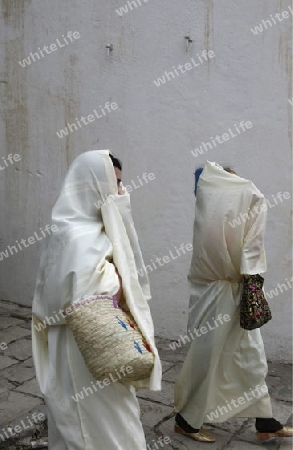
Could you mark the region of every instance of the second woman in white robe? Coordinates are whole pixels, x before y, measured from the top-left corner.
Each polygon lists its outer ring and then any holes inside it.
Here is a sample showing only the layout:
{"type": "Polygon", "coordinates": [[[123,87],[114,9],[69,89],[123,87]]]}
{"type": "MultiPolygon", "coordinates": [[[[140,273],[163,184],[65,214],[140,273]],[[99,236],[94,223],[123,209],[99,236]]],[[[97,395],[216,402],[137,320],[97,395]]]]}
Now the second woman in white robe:
{"type": "Polygon", "coordinates": [[[185,361],[175,386],[175,409],[194,429],[200,429],[204,422],[223,422],[233,417],[250,417],[271,418],[272,414],[270,398],[265,381],[267,373],[267,364],[262,337],[259,329],[248,331],[240,328],[240,302],[244,274],[264,273],[266,269],[264,242],[266,211],[265,199],[252,182],[226,171],[215,163],[207,162],[198,182],[194,229],[193,254],[189,276],[190,286],[190,298],[188,324],[188,336],[192,341],[185,361]]]}

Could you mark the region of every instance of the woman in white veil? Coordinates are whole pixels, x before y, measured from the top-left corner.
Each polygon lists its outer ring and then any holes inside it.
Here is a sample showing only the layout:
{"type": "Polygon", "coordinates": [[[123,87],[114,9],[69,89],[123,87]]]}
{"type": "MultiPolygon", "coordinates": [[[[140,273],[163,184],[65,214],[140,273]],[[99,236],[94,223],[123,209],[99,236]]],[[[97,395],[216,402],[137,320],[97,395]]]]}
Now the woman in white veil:
{"type": "Polygon", "coordinates": [[[159,390],[161,383],[161,366],[154,340],[154,330],[148,303],[150,292],[147,276],[138,279],[137,270],[144,267],[143,261],[132,219],[128,194],[118,189],[119,165],[114,169],[109,150],[88,151],[76,158],[69,169],[59,196],[52,210],[52,224],[58,228],[48,239],[42,254],[33,303],[33,324],[32,329],[33,353],[37,378],[48,409],[49,441],[50,450],[145,450],[146,445],[139,414],[139,407],[133,386],[118,381],[100,389],[90,389],[95,381],[87,369],[62,313],[66,307],[87,295],[116,295],[121,293],[121,281],[128,307],[155,355],[155,364],[150,378],[136,383],[135,387],[159,390]],[[83,398],[75,395],[82,392],[83,398]]]}
{"type": "Polygon", "coordinates": [[[256,418],[255,426],[261,441],[272,437],[290,437],[293,433],[292,427],[285,427],[273,418],[270,397],[265,380],[268,367],[260,329],[248,331],[240,328],[240,300],[242,293],[244,276],[266,273],[266,259],[264,242],[267,204],[263,195],[252,182],[239,176],[231,169],[226,169],[215,163],[207,161],[203,169],[196,170],[196,201],[193,240],[193,255],[189,274],[190,298],[188,321],[188,332],[192,339],[189,350],[175,385],[175,431],[200,442],[215,442],[215,437],[202,428],[203,423],[221,423],[235,417],[256,418]]]}

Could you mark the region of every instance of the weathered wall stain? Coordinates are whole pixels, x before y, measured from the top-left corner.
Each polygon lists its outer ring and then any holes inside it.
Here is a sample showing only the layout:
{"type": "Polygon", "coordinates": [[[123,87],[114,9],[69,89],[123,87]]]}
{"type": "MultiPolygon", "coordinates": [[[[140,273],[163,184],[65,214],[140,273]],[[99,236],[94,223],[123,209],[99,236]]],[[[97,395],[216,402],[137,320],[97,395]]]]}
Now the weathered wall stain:
{"type": "MultiPolygon", "coordinates": [[[[287,91],[288,99],[292,99],[292,47],[288,44],[290,41],[290,37],[292,33],[290,29],[289,31],[285,32],[280,31],[278,46],[278,56],[279,62],[283,69],[286,74],[287,80],[287,91]]],[[[289,142],[292,143],[292,106],[289,102],[287,106],[288,110],[288,134],[289,142]]]]}
{"type": "MultiPolygon", "coordinates": [[[[24,215],[27,208],[26,194],[28,186],[28,174],[23,171],[25,165],[29,163],[29,141],[27,95],[26,84],[27,80],[26,73],[18,64],[19,59],[24,56],[24,22],[26,7],[32,2],[29,0],[2,0],[1,4],[1,8],[4,26],[8,26],[13,37],[4,40],[4,76],[5,84],[2,108],[4,112],[5,124],[6,156],[10,153],[17,153],[21,155],[21,159],[16,166],[19,170],[18,174],[14,171],[13,179],[14,187],[12,190],[11,181],[12,172],[7,171],[3,174],[5,181],[6,214],[9,215],[9,206],[14,205],[18,210],[21,216],[24,215]]],[[[25,219],[19,228],[21,233],[25,228],[25,219]]],[[[18,229],[14,225],[13,229],[16,239],[18,236],[18,229]]]]}
{"type": "MultiPolygon", "coordinates": [[[[213,29],[214,25],[213,20],[214,4],[214,0],[205,0],[205,6],[206,10],[205,15],[205,25],[204,34],[205,48],[207,51],[212,50],[215,48],[211,48],[211,43],[213,40],[213,29]]],[[[206,65],[207,75],[209,80],[210,72],[210,67],[211,61],[209,58],[206,65]]]]}
{"type": "Polygon", "coordinates": [[[213,11],[214,7],[213,0],[205,0],[206,13],[205,24],[205,48],[210,51],[210,43],[212,38],[213,30],[213,11]]]}
{"type": "MultiPolygon", "coordinates": [[[[64,120],[64,127],[69,123],[75,122],[76,118],[81,115],[79,105],[79,100],[78,83],[77,74],[75,70],[75,66],[78,61],[77,55],[71,54],[69,58],[69,65],[65,68],[63,73],[64,79],[64,96],[63,100],[64,120]]],[[[73,133],[69,132],[65,139],[65,149],[66,163],[68,168],[74,157],[73,151],[73,147],[72,143],[76,136],[74,132],[73,133]]]]}
{"type": "MultiPolygon", "coordinates": [[[[279,63],[286,73],[287,77],[287,85],[288,99],[292,99],[292,76],[293,74],[292,67],[292,16],[290,13],[290,17],[283,22],[280,23],[278,46],[278,57],[279,63]],[[289,28],[286,22],[288,19],[290,22],[289,28]],[[288,29],[284,31],[283,27],[287,25],[288,29]]],[[[288,138],[291,147],[292,141],[292,105],[288,102],[287,106],[288,116],[288,138]]],[[[278,12],[287,11],[290,4],[287,0],[279,0],[279,8],[278,12]]]]}

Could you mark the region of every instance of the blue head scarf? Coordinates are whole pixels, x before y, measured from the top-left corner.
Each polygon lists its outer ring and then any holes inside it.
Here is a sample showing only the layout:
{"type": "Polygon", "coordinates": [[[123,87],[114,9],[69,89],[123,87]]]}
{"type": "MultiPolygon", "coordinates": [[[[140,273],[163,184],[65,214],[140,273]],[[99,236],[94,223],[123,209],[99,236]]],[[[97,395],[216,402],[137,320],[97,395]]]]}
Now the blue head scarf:
{"type": "Polygon", "coordinates": [[[195,182],[194,193],[196,197],[197,187],[199,179],[200,176],[203,171],[203,168],[200,168],[196,169],[196,170],[194,174],[195,176],[195,182]]]}

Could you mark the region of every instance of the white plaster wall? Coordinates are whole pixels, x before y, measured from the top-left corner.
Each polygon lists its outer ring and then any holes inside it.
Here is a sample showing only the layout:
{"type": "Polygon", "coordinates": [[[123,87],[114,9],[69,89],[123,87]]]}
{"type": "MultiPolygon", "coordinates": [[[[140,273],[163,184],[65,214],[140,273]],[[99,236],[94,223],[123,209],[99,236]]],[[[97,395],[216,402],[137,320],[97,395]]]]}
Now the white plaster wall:
{"type": "MultiPolygon", "coordinates": [[[[49,0],[1,0],[1,67],[0,78],[1,100],[1,156],[17,153],[21,155],[21,161],[0,172],[1,218],[1,251],[23,238],[27,238],[49,222],[50,211],[68,166],[75,157],[85,150],[110,148],[123,159],[125,183],[135,180],[145,172],[155,174],[156,179],[134,191],[132,197],[133,211],[146,263],[168,254],[176,246],[192,242],[193,203],[193,170],[207,159],[232,165],[244,177],[251,178],[269,199],[280,191],[291,191],[291,154],[290,147],[291,106],[287,99],[292,99],[291,82],[290,18],[255,36],[249,29],[271,15],[288,9],[288,2],[280,0],[224,0],[220,2],[209,0],[151,0],[121,17],[114,10],[126,3],[122,0],[87,1],[49,0]],[[60,140],[55,133],[69,122],[89,114],[107,101],[117,102],[119,109],[60,140]],[[187,62],[205,49],[215,51],[215,58],[158,88],[152,81],[173,67],[187,62]],[[190,151],[217,134],[221,134],[242,120],[253,122],[253,128],[197,158],[190,151]],[[23,69],[17,62],[41,47],[54,43],[70,30],[80,32],[81,38],[23,69]],[[194,42],[186,53],[184,36],[189,32],[194,42]],[[109,56],[106,44],[113,44],[114,49],[109,56]]],[[[188,290],[186,280],[191,254],[187,254],[150,273],[153,297],[151,304],[157,335],[175,339],[185,332],[188,306],[188,290]]],[[[291,277],[290,199],[269,210],[267,237],[268,272],[265,287],[270,290],[291,277]]],[[[0,297],[24,304],[31,303],[41,246],[39,242],[0,262],[0,297]]],[[[274,318],[263,330],[268,359],[290,359],[291,327],[290,307],[292,291],[288,290],[270,300],[274,318]]]]}

